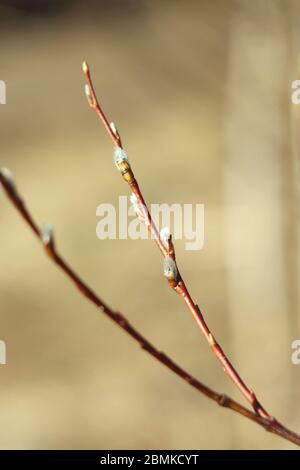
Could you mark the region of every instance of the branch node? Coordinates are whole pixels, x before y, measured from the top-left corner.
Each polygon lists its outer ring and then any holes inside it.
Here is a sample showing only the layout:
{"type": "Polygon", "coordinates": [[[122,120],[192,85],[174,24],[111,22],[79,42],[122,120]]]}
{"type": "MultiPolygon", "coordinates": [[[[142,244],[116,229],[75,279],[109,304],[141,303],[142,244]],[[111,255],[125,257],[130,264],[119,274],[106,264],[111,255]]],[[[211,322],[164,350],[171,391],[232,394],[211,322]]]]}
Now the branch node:
{"type": "Polygon", "coordinates": [[[229,403],[229,398],[226,394],[222,393],[222,395],[221,393],[218,400],[218,404],[223,407],[227,407],[229,403]]]}
{"type": "MultiPolygon", "coordinates": [[[[209,339],[209,343],[212,348],[217,345],[217,343],[213,335],[211,334],[213,333],[209,333],[208,337],[209,339]]],[[[225,371],[226,373],[226,370],[225,371]]]]}

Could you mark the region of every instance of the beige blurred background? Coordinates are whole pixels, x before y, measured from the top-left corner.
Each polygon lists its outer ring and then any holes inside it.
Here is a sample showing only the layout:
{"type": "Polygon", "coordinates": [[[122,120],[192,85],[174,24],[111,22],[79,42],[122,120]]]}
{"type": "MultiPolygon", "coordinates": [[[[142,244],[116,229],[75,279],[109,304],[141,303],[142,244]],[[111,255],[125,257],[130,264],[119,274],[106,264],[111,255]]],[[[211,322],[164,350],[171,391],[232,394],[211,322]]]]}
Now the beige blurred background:
{"type": "MultiPolygon", "coordinates": [[[[21,191],[38,222],[54,223],[58,247],[65,257],[110,306],[123,312],[148,338],[206,384],[243,401],[221,369],[179,298],[170,290],[162,275],[162,258],[152,241],[99,241],[96,236],[96,207],[102,202],[117,204],[119,194],[128,195],[128,190],[112,163],[112,144],[87,104],[83,91],[82,60],[86,59],[92,68],[96,89],[110,118],[115,120],[148,203],[205,203],[205,245],[201,251],[185,251],[184,240],[176,243],[178,261],[192,294],[205,313],[210,326],[239,371],[271,413],[299,433],[300,367],[291,364],[291,342],[299,337],[299,122],[297,106],[291,104],[291,81],[300,79],[299,58],[300,4],[296,0],[100,1],[79,2],[17,1],[0,3],[0,78],[7,83],[7,105],[0,106],[1,166],[10,167],[21,191]]],[[[7,365],[0,367],[0,449],[39,449],[287,449],[295,447],[207,400],[142,352],[124,334],[74,290],[73,285],[45,257],[39,245],[2,193],[0,193],[0,338],[7,344],[7,365]]]]}

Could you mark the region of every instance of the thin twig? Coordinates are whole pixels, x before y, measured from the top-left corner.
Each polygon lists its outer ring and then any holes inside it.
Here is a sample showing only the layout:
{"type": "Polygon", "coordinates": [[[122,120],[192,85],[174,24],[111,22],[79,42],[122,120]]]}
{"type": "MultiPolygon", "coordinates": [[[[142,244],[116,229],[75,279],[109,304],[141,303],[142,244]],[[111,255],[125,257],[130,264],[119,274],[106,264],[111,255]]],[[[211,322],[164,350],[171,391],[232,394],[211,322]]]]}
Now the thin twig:
{"type": "Polygon", "coordinates": [[[96,96],[92,81],[88,64],[83,61],[83,69],[87,82],[85,90],[90,107],[95,110],[97,114],[107,131],[115,147],[115,162],[124,179],[129,185],[132,192],[136,199],[136,205],[142,208],[144,215],[143,221],[148,228],[152,235],[167,263],[167,270],[164,270],[170,285],[179,295],[184,301],[201,331],[206,339],[213,352],[221,363],[225,372],[234,383],[258,415],[265,418],[274,419],[263,407],[258,400],[255,394],[246,384],[240,376],[220,346],[217,342],[205,321],[203,316],[197,304],[195,304],[179,271],[175,258],[174,250],[172,244],[172,255],[162,241],[157,228],[151,217],[150,213],[138,184],[135,178],[126,154],[123,149],[120,137],[113,123],[110,124],[102,109],[96,96]],[[170,257],[174,262],[172,268],[172,263],[168,261],[170,257]]]}
{"type": "Polygon", "coordinates": [[[52,227],[48,225],[40,229],[28,210],[18,191],[13,179],[10,171],[6,169],[0,169],[0,182],[8,197],[35,235],[42,243],[46,253],[50,258],[76,286],[82,295],[83,295],[135,341],[140,345],[140,347],[163,365],[199,392],[222,407],[227,408],[237,413],[254,422],[269,432],[275,434],[288,441],[300,446],[300,436],[279,423],[278,420],[261,417],[237,402],[225,394],[219,393],[205,385],[178,365],[164,353],[155,348],[142,334],[137,331],[121,313],[112,310],[76,273],[64,260],[58,252],[55,244],[52,227]]]}

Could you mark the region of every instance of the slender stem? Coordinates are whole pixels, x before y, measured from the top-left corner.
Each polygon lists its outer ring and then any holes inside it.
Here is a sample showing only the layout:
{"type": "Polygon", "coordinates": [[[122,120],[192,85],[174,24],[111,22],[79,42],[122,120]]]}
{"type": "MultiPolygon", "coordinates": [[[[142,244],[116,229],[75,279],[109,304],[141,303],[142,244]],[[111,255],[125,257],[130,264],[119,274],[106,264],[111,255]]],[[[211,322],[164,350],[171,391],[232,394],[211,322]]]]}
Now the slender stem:
{"type": "Polygon", "coordinates": [[[19,194],[11,176],[8,177],[6,172],[0,170],[0,182],[8,197],[35,235],[40,240],[44,246],[46,253],[50,258],[74,284],[82,295],[84,296],[133,339],[145,351],[155,359],[199,392],[222,407],[227,408],[254,422],[269,432],[279,436],[284,439],[300,446],[300,436],[287,428],[274,419],[265,418],[258,415],[237,402],[223,393],[219,393],[205,385],[197,379],[187,372],[164,353],[155,348],[142,334],[137,331],[121,313],[112,310],[76,273],[64,260],[58,252],[52,237],[48,238],[45,242],[44,232],[39,227],[31,215],[19,194]]]}
{"type": "MultiPolygon", "coordinates": [[[[220,361],[225,372],[230,378],[259,416],[273,420],[269,413],[262,406],[254,393],[246,384],[242,379],[220,346],[216,341],[213,335],[205,321],[198,307],[194,302],[179,272],[174,254],[173,258],[176,264],[176,268],[178,273],[178,282],[174,284],[174,280],[168,282],[184,301],[196,322],[198,327],[204,335],[217,359],[220,361]]],[[[123,148],[121,142],[117,139],[118,135],[113,132],[103,111],[97,99],[92,82],[89,68],[86,62],[83,62],[83,69],[87,82],[87,96],[91,107],[96,111],[107,131],[115,146],[123,148]]],[[[145,208],[146,216],[146,223],[151,233],[161,252],[164,257],[168,256],[168,252],[161,241],[158,229],[152,219],[148,208],[138,184],[132,172],[132,177],[130,181],[126,180],[129,184],[131,190],[135,195],[139,204],[145,208]]]]}
{"type": "MultiPolygon", "coordinates": [[[[112,125],[109,122],[97,98],[91,77],[89,67],[87,63],[83,62],[82,66],[85,76],[87,83],[88,88],[86,93],[90,107],[94,110],[100,119],[113,143],[117,147],[123,148],[122,142],[120,137],[118,133],[114,132],[112,125]]],[[[144,208],[147,221],[147,225],[161,252],[165,256],[167,253],[165,248],[160,239],[158,230],[151,217],[150,212],[145,202],[142,194],[135,179],[130,185],[132,191],[136,196],[140,205],[144,208]]]]}
{"type": "Polygon", "coordinates": [[[160,238],[159,232],[151,216],[150,212],[141,192],[137,182],[134,179],[134,181],[130,186],[132,191],[135,195],[140,205],[143,207],[146,214],[146,218],[147,220],[146,224],[162,255],[165,256],[168,254],[166,249],[160,238]]]}
{"type": "Polygon", "coordinates": [[[175,289],[185,302],[192,314],[196,322],[206,339],[213,352],[221,363],[225,372],[226,372],[236,386],[251,405],[256,413],[265,418],[271,418],[271,417],[258,401],[254,392],[249,389],[227,357],[221,347],[217,342],[206,323],[204,319],[203,315],[198,306],[194,304],[184,282],[181,279],[175,289]]]}
{"type": "Polygon", "coordinates": [[[86,79],[88,87],[86,93],[89,103],[91,108],[93,108],[102,122],[105,128],[113,142],[115,146],[123,147],[121,141],[119,134],[114,131],[111,125],[108,121],[102,109],[99,104],[94,88],[91,78],[88,64],[85,62],[83,62],[82,66],[86,79]]]}

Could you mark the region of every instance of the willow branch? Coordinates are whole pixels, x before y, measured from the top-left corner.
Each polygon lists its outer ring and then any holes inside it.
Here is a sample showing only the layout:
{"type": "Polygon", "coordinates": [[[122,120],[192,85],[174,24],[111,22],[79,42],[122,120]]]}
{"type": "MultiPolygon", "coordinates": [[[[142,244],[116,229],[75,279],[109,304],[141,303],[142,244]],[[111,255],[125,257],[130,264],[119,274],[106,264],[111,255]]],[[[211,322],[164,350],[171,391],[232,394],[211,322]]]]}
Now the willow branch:
{"type": "Polygon", "coordinates": [[[18,191],[13,179],[10,171],[6,169],[0,169],[0,182],[6,194],[15,207],[42,245],[46,253],[49,257],[63,272],[74,284],[81,294],[97,307],[100,311],[131,337],[134,341],[138,343],[142,349],[200,393],[216,403],[220,406],[231,410],[254,422],[266,430],[300,446],[300,436],[286,428],[276,421],[261,417],[251,411],[223,393],[219,393],[205,385],[197,379],[187,372],[164,353],[155,348],[142,334],[137,331],[121,313],[114,311],[95,293],[63,259],[56,249],[56,245],[54,239],[52,226],[46,225],[40,229],[28,210],[18,191]]]}
{"type": "Polygon", "coordinates": [[[128,184],[132,193],[131,197],[136,213],[140,220],[146,225],[159,248],[164,258],[164,273],[170,285],[179,295],[185,303],[188,309],[192,315],[198,327],[203,334],[213,352],[222,365],[223,369],[253,408],[256,414],[271,421],[275,420],[264,408],[258,400],[253,390],[248,387],[222,349],[209,328],[198,306],[193,300],[183,279],[180,274],[176,260],[174,247],[170,235],[161,236],[152,218],[134,174],[114,123],[110,124],[101,107],[97,98],[91,78],[89,67],[85,61],[83,64],[83,70],[87,82],[85,90],[90,107],[94,109],[107,131],[114,145],[114,155],[115,163],[123,178],[128,184]]]}

